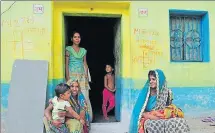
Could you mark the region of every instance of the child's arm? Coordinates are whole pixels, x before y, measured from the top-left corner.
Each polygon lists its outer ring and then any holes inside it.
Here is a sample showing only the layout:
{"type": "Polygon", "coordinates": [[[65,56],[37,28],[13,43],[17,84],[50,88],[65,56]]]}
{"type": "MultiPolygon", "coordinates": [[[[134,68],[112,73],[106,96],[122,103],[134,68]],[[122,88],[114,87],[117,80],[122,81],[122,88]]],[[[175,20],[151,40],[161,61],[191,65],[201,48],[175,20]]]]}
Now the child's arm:
{"type": "Polygon", "coordinates": [[[113,90],[112,88],[112,92],[115,92],[116,91],[115,80],[115,76],[114,75],[112,76],[113,80],[112,78],[113,83],[112,81],[114,88],[113,90]]]}
{"type": "Polygon", "coordinates": [[[111,91],[114,92],[116,91],[116,89],[115,87],[114,90],[111,91]]]}
{"type": "Polygon", "coordinates": [[[113,84],[114,87],[113,92],[117,91],[116,90],[115,82],[115,78],[113,78],[114,86],[113,84]]]}
{"type": "Polygon", "coordinates": [[[72,116],[78,120],[80,120],[80,116],[71,108],[73,107],[66,107],[66,109],[72,116]]]}
{"type": "Polygon", "coordinates": [[[110,91],[113,92],[115,92],[109,88],[108,85],[108,79],[106,75],[105,74],[104,81],[104,87],[110,91]]]}
{"type": "Polygon", "coordinates": [[[86,123],[84,121],[81,117],[81,116],[76,113],[72,108],[73,107],[66,107],[66,109],[72,116],[78,120],[83,124],[86,123]]]}
{"type": "Polygon", "coordinates": [[[106,74],[104,77],[104,87],[109,90],[110,90],[107,83],[108,83],[108,80],[106,74]]]}

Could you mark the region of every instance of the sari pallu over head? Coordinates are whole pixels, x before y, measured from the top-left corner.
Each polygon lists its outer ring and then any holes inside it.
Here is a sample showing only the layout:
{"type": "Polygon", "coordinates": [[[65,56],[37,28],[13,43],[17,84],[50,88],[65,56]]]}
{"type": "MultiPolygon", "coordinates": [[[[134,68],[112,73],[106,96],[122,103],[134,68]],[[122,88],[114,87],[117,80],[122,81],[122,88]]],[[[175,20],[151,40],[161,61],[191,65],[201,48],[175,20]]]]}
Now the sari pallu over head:
{"type": "MultiPolygon", "coordinates": [[[[150,82],[151,81],[147,80],[143,88],[139,94],[138,98],[132,112],[130,124],[129,133],[137,133],[138,131],[139,124],[142,116],[143,112],[145,112],[145,109],[149,99],[150,93],[150,82]]],[[[172,98],[171,91],[167,88],[166,83],[166,78],[162,70],[157,69],[153,71],[156,73],[157,85],[157,90],[156,103],[154,108],[153,106],[153,110],[156,110],[163,109],[170,104],[170,102],[172,98]]]]}
{"type": "MultiPolygon", "coordinates": [[[[83,94],[80,89],[79,89],[78,93],[76,97],[73,97],[72,94],[69,101],[71,105],[71,106],[76,113],[80,114],[81,111],[84,111],[85,113],[85,125],[88,129],[89,131],[90,127],[90,115],[88,110],[88,106],[85,98],[83,94]]],[[[77,82],[79,85],[78,81],[72,81],[70,80],[66,83],[70,86],[75,82],[77,82]]]]}

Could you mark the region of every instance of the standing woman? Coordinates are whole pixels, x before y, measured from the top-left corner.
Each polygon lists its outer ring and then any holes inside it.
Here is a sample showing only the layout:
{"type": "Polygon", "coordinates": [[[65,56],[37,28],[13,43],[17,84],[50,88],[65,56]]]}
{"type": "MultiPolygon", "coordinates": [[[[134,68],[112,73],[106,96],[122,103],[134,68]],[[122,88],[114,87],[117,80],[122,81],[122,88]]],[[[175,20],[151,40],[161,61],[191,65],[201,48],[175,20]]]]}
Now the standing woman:
{"type": "Polygon", "coordinates": [[[88,80],[88,67],[86,59],[86,53],[87,53],[86,49],[79,47],[80,42],[81,40],[80,33],[75,31],[76,32],[73,32],[71,40],[73,44],[71,45],[73,46],[67,46],[66,49],[65,65],[66,77],[66,81],[69,81],[70,79],[73,81],[78,80],[79,84],[80,84],[81,92],[83,93],[88,105],[88,112],[89,110],[91,120],[89,121],[92,121],[92,109],[89,97],[89,92],[90,88],[88,80]]]}

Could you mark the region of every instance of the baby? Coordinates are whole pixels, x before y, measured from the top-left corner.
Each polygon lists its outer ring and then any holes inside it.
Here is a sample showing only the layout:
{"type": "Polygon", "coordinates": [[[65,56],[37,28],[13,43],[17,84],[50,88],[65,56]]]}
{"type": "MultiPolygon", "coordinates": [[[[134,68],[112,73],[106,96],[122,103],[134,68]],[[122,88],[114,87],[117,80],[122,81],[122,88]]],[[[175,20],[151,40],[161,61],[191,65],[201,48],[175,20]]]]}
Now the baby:
{"type": "Polygon", "coordinates": [[[174,117],[184,118],[184,114],[180,108],[178,108],[173,104],[170,105],[166,107],[162,110],[156,110],[156,111],[154,110],[150,112],[147,112],[143,113],[143,117],[146,119],[156,120],[161,119],[176,118],[174,117]]]}
{"type": "Polygon", "coordinates": [[[65,120],[65,116],[59,116],[60,111],[61,112],[65,112],[68,111],[73,117],[79,120],[80,120],[81,123],[84,124],[84,120],[73,110],[69,102],[67,101],[69,100],[71,95],[70,88],[67,84],[61,83],[60,84],[59,83],[55,89],[56,96],[53,98],[51,102],[53,106],[52,115],[52,120],[51,120],[49,120],[50,124],[50,129],[56,133],[69,133],[69,131],[67,127],[66,128],[65,120]],[[52,126],[52,121],[53,120],[61,121],[59,122],[63,123],[61,125],[61,127],[57,127],[53,125],[52,126]]]}

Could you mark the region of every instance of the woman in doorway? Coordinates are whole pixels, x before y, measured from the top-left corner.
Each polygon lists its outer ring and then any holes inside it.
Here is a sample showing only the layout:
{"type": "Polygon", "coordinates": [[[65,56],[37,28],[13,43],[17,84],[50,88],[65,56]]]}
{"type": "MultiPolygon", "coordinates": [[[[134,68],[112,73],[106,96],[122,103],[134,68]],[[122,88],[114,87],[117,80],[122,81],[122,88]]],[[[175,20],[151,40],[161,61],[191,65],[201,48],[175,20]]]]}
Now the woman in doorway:
{"type": "Polygon", "coordinates": [[[171,103],[173,99],[171,89],[167,88],[166,79],[164,73],[160,70],[151,70],[148,74],[148,79],[144,87],[140,93],[136,103],[134,107],[133,112],[131,117],[130,128],[130,133],[150,133],[154,132],[158,133],[163,132],[181,132],[186,133],[190,132],[189,125],[188,127],[187,123],[183,117],[184,116],[182,110],[181,110],[171,103]]]}
{"type": "Polygon", "coordinates": [[[73,44],[71,45],[73,46],[67,46],[66,49],[65,65],[66,75],[66,81],[68,81],[71,79],[72,81],[77,80],[79,82],[81,90],[84,95],[88,105],[88,110],[90,114],[91,122],[93,116],[92,109],[89,97],[89,92],[90,88],[88,80],[88,67],[86,59],[86,53],[87,53],[86,49],[80,47],[79,45],[81,41],[80,33],[75,31],[76,32],[73,32],[71,40],[73,44]]]}

